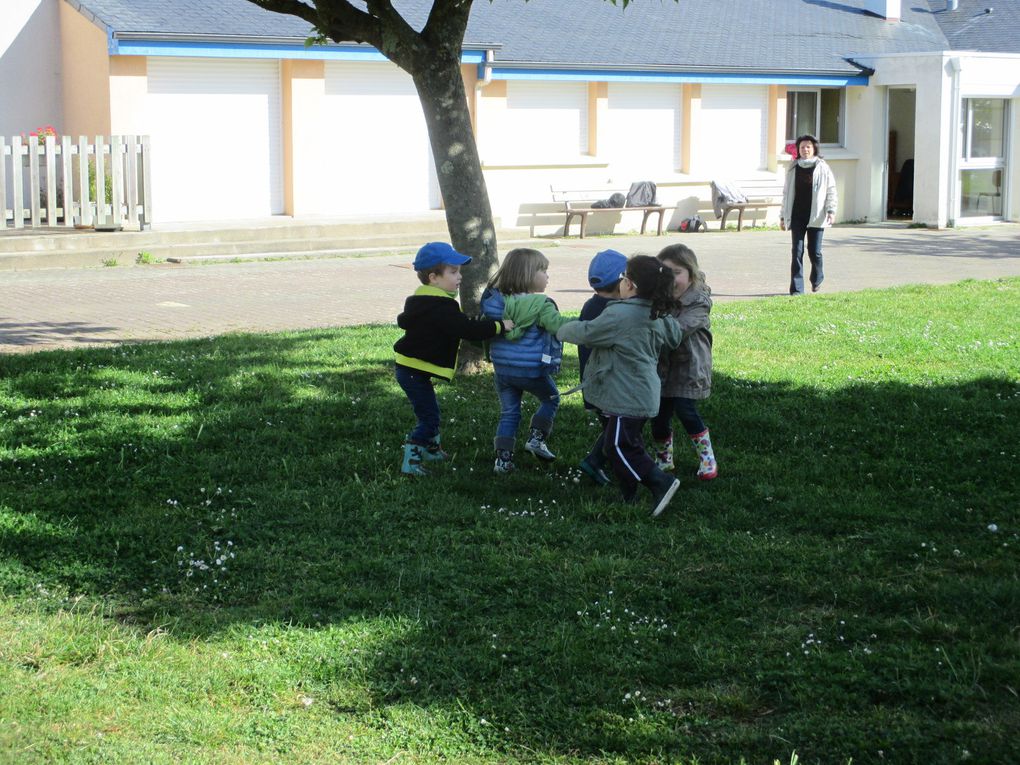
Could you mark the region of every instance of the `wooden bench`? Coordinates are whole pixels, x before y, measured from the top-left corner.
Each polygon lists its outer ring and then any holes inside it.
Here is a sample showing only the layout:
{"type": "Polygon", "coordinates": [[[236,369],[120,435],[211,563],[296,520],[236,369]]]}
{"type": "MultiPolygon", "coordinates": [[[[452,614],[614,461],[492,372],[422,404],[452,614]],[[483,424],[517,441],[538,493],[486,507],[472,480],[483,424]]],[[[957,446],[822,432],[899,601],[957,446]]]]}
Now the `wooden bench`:
{"type": "MultiPolygon", "coordinates": [[[[783,187],[782,182],[769,179],[755,179],[728,183],[731,187],[736,186],[748,200],[744,203],[723,205],[720,226],[720,230],[725,229],[728,215],[734,210],[738,211],[737,230],[742,230],[743,217],[745,210],[765,210],[782,205],[783,187]]],[[[714,204],[715,182],[711,185],[714,204]]]]}
{"type": "Polygon", "coordinates": [[[664,214],[667,208],[661,205],[612,208],[595,208],[591,206],[594,202],[607,198],[616,192],[626,196],[627,190],[613,189],[559,189],[549,186],[554,202],[563,204],[565,215],[563,235],[569,237],[569,228],[573,219],[579,217],[580,227],[579,238],[585,238],[587,219],[590,214],[601,212],[618,213],[628,211],[639,211],[643,213],[640,234],[645,234],[648,218],[658,213],[657,235],[662,236],[664,225],[664,214]]]}

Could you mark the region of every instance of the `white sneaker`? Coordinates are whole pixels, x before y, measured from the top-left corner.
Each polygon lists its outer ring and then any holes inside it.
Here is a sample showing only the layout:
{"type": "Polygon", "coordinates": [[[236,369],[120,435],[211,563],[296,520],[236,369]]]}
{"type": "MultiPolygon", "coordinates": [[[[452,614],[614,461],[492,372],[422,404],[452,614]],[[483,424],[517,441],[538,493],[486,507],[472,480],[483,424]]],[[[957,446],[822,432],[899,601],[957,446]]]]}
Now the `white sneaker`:
{"type": "Polygon", "coordinates": [[[545,461],[552,461],[556,459],[555,454],[550,451],[544,439],[544,434],[538,428],[532,428],[529,438],[525,445],[525,450],[529,452],[539,459],[545,461]]]}

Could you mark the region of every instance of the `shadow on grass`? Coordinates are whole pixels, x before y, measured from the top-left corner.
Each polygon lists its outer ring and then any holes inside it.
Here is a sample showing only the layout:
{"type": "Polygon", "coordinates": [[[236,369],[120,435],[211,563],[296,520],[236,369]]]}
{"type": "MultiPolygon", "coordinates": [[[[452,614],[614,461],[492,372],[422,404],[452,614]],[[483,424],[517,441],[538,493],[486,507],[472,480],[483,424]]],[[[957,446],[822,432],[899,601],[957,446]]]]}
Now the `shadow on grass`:
{"type": "MultiPolygon", "coordinates": [[[[390,372],[391,329],[361,329],[231,338],[5,358],[3,448],[15,457],[0,461],[0,585],[11,595],[43,585],[107,601],[121,620],[144,631],[164,625],[177,640],[214,640],[270,625],[325,635],[314,650],[294,654],[295,675],[321,692],[339,716],[405,704],[470,712],[495,724],[490,744],[557,755],[701,753],[705,759],[780,751],[792,740],[807,758],[886,750],[940,762],[947,739],[996,756],[1009,745],[1005,727],[995,734],[1017,652],[997,642],[1013,628],[1017,611],[1016,562],[976,532],[1016,514],[1016,424],[1020,406],[1013,381],[989,378],[952,386],[856,385],[832,391],[719,376],[702,412],[715,431],[721,478],[706,486],[692,480],[695,459],[678,438],[677,460],[684,487],[664,523],[576,479],[572,466],[597,433],[575,396],[563,404],[552,444],[562,458],[552,469],[525,462],[512,478],[492,479],[490,447],[497,409],[488,374],[440,387],[450,461],[424,481],[399,476],[400,445],[413,417],[390,372]],[[946,681],[919,654],[964,638],[982,661],[973,680],[946,681]],[[376,653],[352,659],[352,629],[376,653]],[[350,700],[346,686],[367,683],[370,697],[350,700]],[[839,650],[815,650],[822,637],[839,650]]],[[[563,387],[577,380],[575,359],[560,380],[563,387]]]]}

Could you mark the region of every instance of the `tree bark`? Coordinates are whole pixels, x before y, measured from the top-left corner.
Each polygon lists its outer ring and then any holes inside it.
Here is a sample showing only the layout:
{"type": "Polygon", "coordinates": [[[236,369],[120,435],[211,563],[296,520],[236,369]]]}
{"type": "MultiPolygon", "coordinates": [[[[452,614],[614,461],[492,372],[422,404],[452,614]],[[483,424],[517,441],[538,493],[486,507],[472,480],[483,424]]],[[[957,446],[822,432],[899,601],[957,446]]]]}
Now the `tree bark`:
{"type": "Polygon", "coordinates": [[[461,292],[465,310],[477,310],[480,293],[496,264],[496,238],[487,191],[474,136],[458,59],[434,61],[413,75],[423,109],[446,211],[447,222],[453,246],[475,260],[465,268],[461,292]]]}

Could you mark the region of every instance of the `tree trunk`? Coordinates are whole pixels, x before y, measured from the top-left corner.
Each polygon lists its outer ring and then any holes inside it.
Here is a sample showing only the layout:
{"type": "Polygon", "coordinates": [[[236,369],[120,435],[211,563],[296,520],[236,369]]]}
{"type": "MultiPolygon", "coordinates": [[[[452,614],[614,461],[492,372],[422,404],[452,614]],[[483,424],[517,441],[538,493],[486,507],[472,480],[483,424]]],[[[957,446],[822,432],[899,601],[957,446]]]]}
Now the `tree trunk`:
{"type": "Polygon", "coordinates": [[[464,277],[461,287],[461,301],[466,311],[477,311],[481,291],[494,270],[497,262],[496,236],[484,177],[482,172],[458,58],[447,61],[434,61],[414,77],[423,109],[444,204],[448,227],[454,248],[474,259],[464,270],[464,277]]]}
{"type": "MultiPolygon", "coordinates": [[[[473,131],[460,65],[459,49],[436,57],[436,51],[430,51],[430,60],[420,64],[413,76],[423,109],[444,204],[451,242],[455,249],[473,258],[472,263],[464,268],[460,293],[463,310],[470,315],[478,313],[480,294],[497,265],[497,246],[492,214],[473,131]]],[[[480,369],[481,352],[478,346],[468,343],[462,346],[460,363],[461,371],[471,372],[480,369]]]]}

